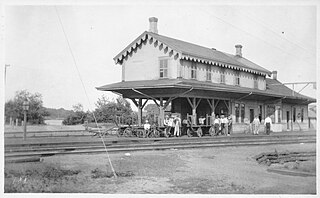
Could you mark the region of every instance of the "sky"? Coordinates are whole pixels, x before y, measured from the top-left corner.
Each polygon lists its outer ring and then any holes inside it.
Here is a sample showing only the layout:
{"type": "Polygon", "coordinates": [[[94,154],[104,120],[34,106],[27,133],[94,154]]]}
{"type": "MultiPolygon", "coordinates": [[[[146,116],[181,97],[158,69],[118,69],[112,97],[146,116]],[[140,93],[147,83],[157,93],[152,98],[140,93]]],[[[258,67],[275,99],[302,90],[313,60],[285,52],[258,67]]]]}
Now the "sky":
{"type": "MultiPolygon", "coordinates": [[[[215,48],[220,51],[235,54],[235,44],[242,44],[242,53],[244,57],[271,71],[278,70],[278,79],[282,82],[305,82],[316,81],[316,57],[317,14],[316,6],[310,5],[291,5],[284,3],[276,5],[251,5],[247,4],[229,5],[216,4],[212,1],[205,1],[201,3],[192,0],[173,3],[165,1],[138,1],[141,3],[113,3],[98,5],[91,4],[81,5],[8,5],[4,6],[5,41],[4,54],[6,67],[5,101],[13,98],[16,91],[25,89],[32,93],[38,92],[42,94],[45,107],[72,109],[73,105],[80,103],[84,105],[85,109],[94,110],[94,104],[103,94],[111,99],[118,96],[109,92],[97,91],[96,87],[121,81],[121,66],[115,64],[113,58],[143,32],[149,29],[149,23],[148,18],[153,16],[158,18],[158,28],[159,34],[211,48],[215,48]],[[67,47],[69,42],[71,50],[67,47]]],[[[310,84],[300,93],[316,98],[316,91],[310,84]]],[[[300,90],[304,85],[295,86],[296,91],[300,90]]]]}

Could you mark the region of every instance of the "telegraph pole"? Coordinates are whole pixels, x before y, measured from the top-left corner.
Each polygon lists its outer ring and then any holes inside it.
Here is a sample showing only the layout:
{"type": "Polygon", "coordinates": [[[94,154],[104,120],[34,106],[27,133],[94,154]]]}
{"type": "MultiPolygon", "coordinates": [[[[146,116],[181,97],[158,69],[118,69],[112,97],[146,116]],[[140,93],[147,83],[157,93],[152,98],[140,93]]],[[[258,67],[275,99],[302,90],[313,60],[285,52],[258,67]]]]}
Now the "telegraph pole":
{"type": "Polygon", "coordinates": [[[7,67],[10,67],[10,64],[5,64],[5,85],[6,83],[6,73],[7,67]]]}

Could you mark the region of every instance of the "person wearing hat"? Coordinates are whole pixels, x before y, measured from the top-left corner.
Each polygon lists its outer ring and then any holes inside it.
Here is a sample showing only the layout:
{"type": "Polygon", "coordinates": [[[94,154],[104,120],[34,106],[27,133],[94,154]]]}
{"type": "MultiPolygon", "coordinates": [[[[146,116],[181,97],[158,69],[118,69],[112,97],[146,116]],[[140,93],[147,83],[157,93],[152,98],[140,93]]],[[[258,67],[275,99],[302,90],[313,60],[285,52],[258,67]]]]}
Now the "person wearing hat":
{"type": "Polygon", "coordinates": [[[214,121],[215,136],[219,135],[220,131],[220,123],[221,125],[220,119],[218,115],[216,115],[216,117],[214,121]]]}
{"type": "Polygon", "coordinates": [[[145,132],[147,138],[150,132],[151,125],[149,124],[148,120],[146,120],[144,126],[144,128],[145,132]]]}
{"type": "Polygon", "coordinates": [[[170,136],[173,126],[174,128],[174,119],[172,115],[170,115],[168,121],[168,125],[167,134],[169,134],[170,136]]]}

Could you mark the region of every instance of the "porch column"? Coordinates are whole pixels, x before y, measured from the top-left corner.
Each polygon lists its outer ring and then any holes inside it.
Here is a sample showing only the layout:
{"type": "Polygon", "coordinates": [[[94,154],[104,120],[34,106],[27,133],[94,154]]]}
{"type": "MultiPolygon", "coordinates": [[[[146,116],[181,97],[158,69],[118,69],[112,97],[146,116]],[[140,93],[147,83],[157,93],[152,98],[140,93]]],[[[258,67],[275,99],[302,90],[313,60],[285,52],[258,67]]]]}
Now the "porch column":
{"type": "Polygon", "coordinates": [[[214,99],[207,99],[207,101],[211,109],[211,117],[210,124],[213,124],[215,116],[215,106],[214,99]]]}
{"type": "Polygon", "coordinates": [[[138,104],[137,108],[138,106],[138,125],[141,126],[142,124],[142,99],[139,99],[138,104]]]}
{"type": "Polygon", "coordinates": [[[164,118],[164,111],[163,98],[160,98],[159,112],[158,125],[162,127],[164,123],[163,124],[164,118]]]}
{"type": "Polygon", "coordinates": [[[294,113],[293,110],[294,106],[291,106],[291,131],[293,131],[294,124],[293,126],[294,123],[293,122],[294,115],[292,114],[294,113]]]}
{"type": "Polygon", "coordinates": [[[142,101],[141,97],[138,101],[138,102],[134,99],[130,98],[135,105],[138,109],[138,125],[141,126],[142,124],[142,110],[143,108],[146,104],[148,100],[147,98],[146,100],[143,104],[142,101]]]}
{"type": "Polygon", "coordinates": [[[196,125],[196,119],[197,121],[196,116],[196,98],[192,98],[192,124],[195,125],[196,125]]]}
{"type": "Polygon", "coordinates": [[[187,99],[192,109],[192,120],[191,120],[193,125],[196,125],[197,118],[196,111],[197,107],[199,104],[201,100],[200,98],[197,103],[196,98],[192,98],[192,102],[188,97],[187,99]]]}

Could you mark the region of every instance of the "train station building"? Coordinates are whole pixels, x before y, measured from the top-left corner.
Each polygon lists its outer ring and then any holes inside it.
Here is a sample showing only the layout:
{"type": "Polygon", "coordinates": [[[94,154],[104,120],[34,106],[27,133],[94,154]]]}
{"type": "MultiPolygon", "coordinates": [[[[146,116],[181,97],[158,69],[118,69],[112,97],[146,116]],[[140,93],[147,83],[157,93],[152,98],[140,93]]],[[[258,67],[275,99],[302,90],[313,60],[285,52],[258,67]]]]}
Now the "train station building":
{"type": "Polygon", "coordinates": [[[205,124],[209,125],[215,115],[231,115],[233,120],[233,133],[241,132],[257,115],[262,122],[268,114],[273,121],[272,130],[276,132],[285,131],[308,130],[308,104],[316,102],[316,100],[293,91],[277,80],[277,71],[270,71],[246,59],[242,52],[242,45],[235,45],[235,54],[224,53],[213,48],[203,47],[195,44],[164,36],[158,33],[157,25],[158,19],[153,17],[149,19],[150,30],[144,32],[118,54],[114,58],[115,63],[122,67],[122,82],[97,87],[98,90],[115,92],[132,101],[138,107],[138,123],[142,125],[142,111],[148,100],[152,101],[160,108],[158,123],[160,127],[163,122],[165,109],[170,104],[172,113],[177,113],[181,115],[181,119],[189,119],[194,125],[198,125],[198,118],[202,117],[207,118],[205,124]]]}

